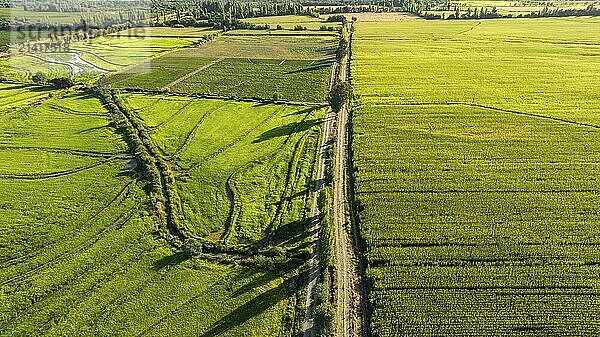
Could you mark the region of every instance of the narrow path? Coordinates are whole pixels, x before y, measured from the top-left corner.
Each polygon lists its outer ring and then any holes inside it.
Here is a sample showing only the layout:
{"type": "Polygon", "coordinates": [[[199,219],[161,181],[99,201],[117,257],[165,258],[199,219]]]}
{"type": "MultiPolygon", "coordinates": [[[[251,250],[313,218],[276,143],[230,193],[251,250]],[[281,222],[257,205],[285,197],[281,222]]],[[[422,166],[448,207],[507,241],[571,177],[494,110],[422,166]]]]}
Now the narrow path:
{"type": "MultiPolygon", "coordinates": [[[[319,238],[320,224],[318,204],[317,199],[325,179],[325,168],[327,156],[329,135],[331,131],[332,124],[331,122],[334,117],[333,109],[329,108],[326,114],[323,130],[318,158],[317,171],[311,210],[310,212],[311,220],[309,231],[311,233],[312,251],[311,257],[308,262],[309,269],[308,276],[308,282],[305,303],[306,312],[302,328],[304,337],[316,337],[315,315],[317,294],[317,288],[320,278],[320,262],[318,254],[319,248],[319,238]]],[[[334,63],[332,67],[330,78],[330,91],[335,83],[338,64],[334,63]]]]}
{"type": "Polygon", "coordinates": [[[226,58],[222,57],[207,64],[185,75],[166,85],[160,88],[160,90],[166,90],[188,79],[202,71],[224,60],[226,58]]]}

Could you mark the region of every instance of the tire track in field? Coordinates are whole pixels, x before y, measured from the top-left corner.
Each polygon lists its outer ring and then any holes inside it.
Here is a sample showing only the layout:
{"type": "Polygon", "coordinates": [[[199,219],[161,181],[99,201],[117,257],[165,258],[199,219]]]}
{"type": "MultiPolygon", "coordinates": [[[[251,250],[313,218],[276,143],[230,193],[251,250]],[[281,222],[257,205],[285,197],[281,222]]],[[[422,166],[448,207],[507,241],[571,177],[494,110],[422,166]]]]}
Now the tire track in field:
{"type": "MultiPolygon", "coordinates": [[[[292,157],[288,163],[287,168],[285,185],[278,202],[275,214],[272,220],[264,231],[261,244],[266,245],[270,240],[272,231],[277,227],[275,225],[279,219],[279,224],[278,228],[282,225],[283,219],[283,215],[282,211],[284,208],[287,210],[292,201],[293,188],[297,182],[296,178],[292,184],[291,179],[293,174],[292,172],[295,165],[299,161],[296,161],[298,151],[304,149],[304,143],[309,135],[306,134],[296,143],[292,157]]],[[[299,164],[296,170],[295,178],[299,173],[298,170],[299,164]]]]}
{"type": "Polygon", "coordinates": [[[62,148],[43,147],[31,146],[8,146],[0,145],[0,150],[35,150],[48,152],[59,153],[63,153],[81,156],[98,157],[108,158],[131,159],[134,157],[130,154],[124,153],[104,152],[98,151],[92,151],[78,150],[62,148]]]}
{"type": "MultiPolygon", "coordinates": [[[[233,188],[231,182],[235,177],[235,175],[250,167],[253,162],[263,160],[268,155],[265,155],[251,162],[244,164],[233,171],[226,182],[226,191],[228,187],[232,195],[227,195],[231,205],[230,208],[231,219],[228,218],[228,222],[226,222],[224,230],[220,240],[225,241],[230,236],[232,229],[233,216],[236,204],[235,201],[235,193],[233,188]]],[[[208,162],[232,147],[246,139],[249,134],[259,128],[277,115],[286,108],[286,104],[274,110],[274,111],[261,121],[254,127],[250,129],[237,138],[232,142],[214,152],[201,161],[203,163],[196,166],[194,166],[191,170],[199,169],[203,164],[208,162]]],[[[277,150],[268,153],[272,156],[277,150]]],[[[241,214],[241,207],[239,212],[241,214]]],[[[234,183],[233,187],[235,187],[234,183]]]]}
{"type": "Polygon", "coordinates": [[[494,111],[519,115],[550,120],[557,122],[565,123],[584,127],[588,127],[596,129],[600,129],[599,125],[592,124],[570,120],[558,117],[549,116],[533,113],[502,108],[499,108],[482,104],[463,102],[405,102],[407,103],[388,104],[390,103],[380,104],[368,104],[375,106],[391,106],[389,107],[398,106],[450,106],[459,105],[491,110],[494,111]]]}
{"type": "Polygon", "coordinates": [[[43,269],[43,268],[59,262],[74,254],[79,252],[83,250],[87,246],[93,245],[100,240],[102,236],[108,232],[114,224],[118,222],[123,216],[126,213],[122,213],[113,221],[99,233],[94,237],[90,238],[80,245],[53,258],[45,263],[43,263],[36,267],[20,274],[12,277],[0,283],[0,286],[3,286],[7,284],[12,283],[13,285],[18,284],[24,281],[26,277],[34,273],[43,269]]]}
{"type": "Polygon", "coordinates": [[[191,130],[186,136],[183,143],[176,149],[174,155],[178,155],[179,154],[188,146],[190,142],[194,137],[198,129],[207,117],[220,110],[230,105],[230,103],[228,102],[204,114],[191,130]]]}
{"type": "MultiPolygon", "coordinates": [[[[127,191],[131,184],[135,182],[135,180],[131,180],[121,188],[117,194],[117,195],[104,205],[95,213],[91,217],[84,221],[80,227],[79,226],[80,230],[76,232],[76,234],[88,229],[85,226],[93,221],[102,213],[107,209],[114,203],[127,191]]],[[[51,247],[51,245],[60,242],[68,236],[72,237],[74,233],[69,232],[55,241],[44,246],[34,250],[30,252],[25,255],[12,259],[0,262],[0,266],[3,268],[14,264],[18,262],[29,258],[43,250],[51,247]]]]}
{"type": "MultiPolygon", "coordinates": [[[[159,128],[165,124],[171,121],[187,108],[195,102],[192,100],[187,100],[189,101],[185,102],[183,106],[170,116],[166,119],[155,126],[149,128],[153,131],[159,128]]],[[[143,120],[141,117],[139,118],[143,120]]]]}
{"type": "MultiPolygon", "coordinates": [[[[295,126],[280,146],[276,149],[260,157],[241,166],[232,173],[231,177],[234,178],[236,174],[247,171],[259,162],[263,161],[270,157],[274,157],[278,153],[288,144],[291,138],[296,132],[297,129],[305,123],[309,116],[312,116],[316,109],[312,109],[309,113],[306,113],[302,120],[295,126]]],[[[249,134],[275,116],[287,106],[283,106],[282,108],[278,109],[271,115],[254,128],[243,135],[238,142],[246,138],[248,134],[249,134]]],[[[277,218],[277,214],[263,234],[261,241],[264,245],[265,239],[269,236],[264,234],[270,232],[277,218]]],[[[229,227],[226,227],[223,233],[221,240],[225,240],[230,236],[232,227],[230,222],[229,227]]],[[[289,182],[289,177],[286,177],[286,185],[284,189],[284,194],[289,182]]],[[[235,207],[235,198],[233,200],[233,207],[235,207]]],[[[281,206],[281,199],[278,208],[278,210],[281,206]]],[[[240,207],[239,213],[241,214],[242,210],[240,207]]],[[[235,197],[235,193],[231,196],[235,197]]]]}
{"type": "Polygon", "coordinates": [[[167,90],[180,83],[185,81],[190,78],[204,70],[226,59],[224,58],[226,57],[222,57],[220,58],[200,67],[200,68],[197,69],[185,75],[166,85],[160,88],[159,90],[163,91],[167,90]]]}
{"type": "Polygon", "coordinates": [[[108,163],[115,158],[109,158],[109,159],[95,163],[85,166],[69,170],[60,171],[42,174],[35,173],[29,174],[0,174],[0,179],[23,180],[41,180],[54,178],[58,178],[67,176],[98,167],[108,163]]]}
{"type": "Polygon", "coordinates": [[[209,292],[215,287],[222,285],[229,280],[225,277],[232,275],[234,271],[230,271],[222,276],[218,281],[214,282],[208,287],[199,293],[193,296],[170,311],[166,314],[157,319],[154,323],[149,326],[137,335],[137,337],[142,337],[146,335],[150,332],[155,328],[160,326],[160,324],[164,322],[171,317],[172,317],[181,310],[186,308],[192,303],[209,292]]]}
{"type": "Polygon", "coordinates": [[[274,117],[282,110],[288,106],[283,104],[280,108],[275,110],[264,119],[254,126],[235,139],[231,142],[217,149],[208,155],[196,161],[196,163],[191,165],[186,171],[192,171],[202,167],[210,161],[230,148],[236,145],[245,139],[249,134],[257,129],[274,117]]]}
{"type": "MultiPolygon", "coordinates": [[[[115,63],[115,62],[110,61],[103,57],[95,53],[80,49],[72,48],[69,50],[74,51],[80,53],[86,53],[91,55],[108,64],[115,66],[122,67],[126,67],[127,65],[115,63]]],[[[111,72],[114,72],[114,70],[112,70],[104,69],[111,72]]]]}
{"type": "Polygon", "coordinates": [[[109,119],[109,114],[96,113],[92,112],[82,112],[71,109],[60,105],[55,103],[51,103],[47,105],[57,111],[66,114],[80,116],[101,117],[109,119]]]}
{"type": "MultiPolygon", "coordinates": [[[[3,330],[10,325],[20,318],[32,311],[50,299],[61,293],[69,284],[76,282],[87,274],[87,270],[91,267],[87,266],[78,276],[73,279],[64,281],[58,288],[43,296],[43,297],[36,301],[28,307],[22,310],[14,316],[0,325],[0,331],[3,330]]],[[[121,227],[132,219],[136,212],[136,206],[134,206],[126,212],[122,214],[108,227],[100,234],[102,235],[112,227],[113,224],[117,228],[121,227]]],[[[97,240],[91,244],[94,244],[100,240],[100,236],[97,240]]]]}
{"type": "Polygon", "coordinates": [[[472,31],[477,27],[483,23],[480,20],[478,23],[466,30],[458,33],[455,35],[463,35],[468,33],[472,31]]]}

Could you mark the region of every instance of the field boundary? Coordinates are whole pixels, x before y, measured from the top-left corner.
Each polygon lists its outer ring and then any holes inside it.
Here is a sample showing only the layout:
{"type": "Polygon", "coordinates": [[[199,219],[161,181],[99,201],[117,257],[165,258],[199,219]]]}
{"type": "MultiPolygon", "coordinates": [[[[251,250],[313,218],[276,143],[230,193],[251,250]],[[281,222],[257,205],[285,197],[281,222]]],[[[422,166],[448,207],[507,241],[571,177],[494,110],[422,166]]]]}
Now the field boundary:
{"type": "Polygon", "coordinates": [[[185,81],[204,70],[211,67],[216,64],[221,62],[226,59],[225,57],[221,57],[216,60],[214,60],[181,77],[168,84],[164,86],[159,89],[161,91],[165,91],[180,83],[185,81]]]}
{"type": "Polygon", "coordinates": [[[130,88],[119,88],[119,91],[125,93],[151,94],[158,95],[158,94],[177,97],[199,98],[204,99],[212,99],[217,100],[256,103],[283,104],[295,106],[318,107],[326,107],[329,105],[325,102],[307,102],[295,101],[277,100],[255,97],[247,97],[225,96],[211,94],[193,93],[172,92],[157,90],[134,88],[128,87],[130,88]]]}

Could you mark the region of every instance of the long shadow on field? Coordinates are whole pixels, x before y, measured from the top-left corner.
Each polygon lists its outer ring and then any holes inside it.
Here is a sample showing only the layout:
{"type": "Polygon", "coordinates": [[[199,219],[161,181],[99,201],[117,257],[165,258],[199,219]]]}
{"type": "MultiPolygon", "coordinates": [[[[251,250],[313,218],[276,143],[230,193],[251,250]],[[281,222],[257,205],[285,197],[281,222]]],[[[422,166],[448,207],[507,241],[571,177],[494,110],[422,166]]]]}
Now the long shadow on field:
{"type": "Polygon", "coordinates": [[[290,222],[278,227],[274,232],[271,239],[271,243],[275,245],[292,245],[299,242],[304,240],[307,237],[312,234],[307,231],[314,219],[313,217],[310,217],[302,220],[294,221],[290,222]]]}
{"type": "Polygon", "coordinates": [[[318,109],[320,108],[318,107],[308,107],[308,108],[297,111],[286,115],[283,117],[287,117],[297,115],[302,115],[309,114],[313,112],[318,109]]]}
{"type": "Polygon", "coordinates": [[[182,252],[178,252],[174,254],[169,256],[166,256],[154,262],[152,269],[155,271],[158,271],[171,266],[175,266],[189,259],[189,257],[186,253],[182,252]]]}
{"type": "Polygon", "coordinates": [[[266,131],[253,141],[253,143],[258,143],[266,141],[274,138],[283,137],[289,136],[295,133],[300,133],[308,130],[315,126],[323,123],[323,119],[314,119],[301,122],[295,122],[285,125],[273,128],[273,129],[266,131]]]}
{"type": "Polygon", "coordinates": [[[200,336],[202,337],[215,337],[244,323],[253,317],[259,315],[287,297],[287,296],[284,284],[265,292],[239,307],[218,321],[205,333],[200,336]]]}
{"type": "Polygon", "coordinates": [[[325,68],[329,68],[331,65],[331,61],[326,60],[322,60],[318,62],[317,62],[310,66],[298,69],[285,72],[285,74],[292,74],[304,72],[320,70],[325,68]]]}
{"type": "Polygon", "coordinates": [[[264,274],[256,278],[252,281],[242,286],[233,292],[231,296],[236,297],[260,287],[267,284],[277,278],[276,274],[272,272],[265,272],[264,274]]]}

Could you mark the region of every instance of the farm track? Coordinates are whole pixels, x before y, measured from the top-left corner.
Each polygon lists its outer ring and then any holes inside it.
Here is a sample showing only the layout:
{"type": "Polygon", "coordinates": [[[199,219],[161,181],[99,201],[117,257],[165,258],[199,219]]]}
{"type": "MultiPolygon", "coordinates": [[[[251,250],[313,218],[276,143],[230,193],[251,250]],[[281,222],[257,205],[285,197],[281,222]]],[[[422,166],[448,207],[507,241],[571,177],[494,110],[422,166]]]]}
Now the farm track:
{"type": "Polygon", "coordinates": [[[226,59],[223,57],[220,58],[200,67],[200,68],[197,69],[185,75],[166,85],[160,88],[161,92],[167,90],[180,83],[185,81],[190,78],[204,70],[226,59]]]}
{"type": "MultiPolygon", "coordinates": [[[[316,311],[318,286],[321,277],[319,253],[320,213],[318,206],[318,197],[325,180],[326,162],[327,162],[329,146],[328,145],[329,135],[332,130],[333,111],[330,107],[326,113],[318,158],[317,169],[312,204],[310,212],[311,220],[309,230],[312,249],[312,253],[308,263],[308,281],[305,302],[305,315],[302,327],[304,337],[316,337],[315,312],[316,311]]],[[[336,61],[332,66],[330,78],[330,91],[332,90],[336,80],[337,69],[339,65],[336,61]]]]}
{"type": "MultiPolygon", "coordinates": [[[[361,263],[358,258],[360,251],[358,244],[357,226],[354,212],[350,209],[350,227],[347,226],[346,200],[350,200],[349,209],[353,208],[352,194],[347,189],[349,182],[346,169],[350,166],[347,161],[349,133],[348,101],[346,102],[337,115],[336,127],[337,137],[335,152],[333,191],[333,220],[335,236],[335,248],[337,279],[338,304],[337,311],[338,319],[337,336],[348,337],[362,337],[368,335],[366,321],[366,297],[361,263]]],[[[346,57],[342,62],[340,73],[340,81],[347,81],[350,64],[350,57],[346,57]]],[[[350,33],[350,44],[352,36],[350,33]]]]}

